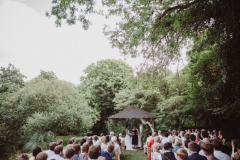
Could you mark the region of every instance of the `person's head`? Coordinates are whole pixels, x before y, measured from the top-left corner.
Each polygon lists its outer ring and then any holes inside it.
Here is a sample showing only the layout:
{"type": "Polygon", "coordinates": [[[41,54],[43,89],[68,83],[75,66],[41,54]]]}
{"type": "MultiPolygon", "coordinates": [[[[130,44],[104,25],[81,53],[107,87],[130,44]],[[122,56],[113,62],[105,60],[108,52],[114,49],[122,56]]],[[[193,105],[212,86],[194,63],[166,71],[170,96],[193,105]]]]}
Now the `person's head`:
{"type": "Polygon", "coordinates": [[[99,150],[98,146],[91,145],[93,146],[90,146],[88,153],[88,154],[91,160],[92,159],[98,159],[98,158],[101,154],[100,150],[99,150]]]}
{"type": "Polygon", "coordinates": [[[151,132],[148,132],[148,135],[149,137],[153,135],[152,134],[151,132]]]}
{"type": "Polygon", "coordinates": [[[94,135],[93,138],[93,140],[97,141],[98,140],[98,136],[96,135],[94,135]]]}
{"type": "Polygon", "coordinates": [[[88,140],[86,143],[90,146],[89,147],[93,145],[93,144],[92,140],[88,140]]]}
{"type": "Polygon", "coordinates": [[[65,151],[65,156],[67,159],[68,160],[72,160],[75,154],[75,150],[72,148],[70,148],[65,151]]]}
{"type": "Polygon", "coordinates": [[[127,130],[129,127],[129,125],[126,125],[127,130]]]}
{"type": "Polygon", "coordinates": [[[118,137],[115,136],[111,137],[111,141],[114,142],[118,141],[117,140],[117,138],[118,137]]]}
{"type": "Polygon", "coordinates": [[[215,139],[214,139],[212,143],[214,148],[214,150],[221,150],[222,146],[222,145],[221,141],[217,138],[215,139]]]}
{"type": "Polygon", "coordinates": [[[187,160],[188,158],[188,154],[186,150],[182,148],[179,148],[176,153],[177,155],[177,159],[180,160],[187,160]]]}
{"type": "Polygon", "coordinates": [[[157,152],[161,149],[161,144],[159,143],[154,143],[153,146],[153,150],[157,152]]]}
{"type": "Polygon", "coordinates": [[[82,146],[82,152],[84,153],[88,153],[89,147],[90,146],[86,143],[85,142],[82,146]]]}
{"type": "Polygon", "coordinates": [[[32,150],[32,154],[35,158],[41,151],[42,153],[42,151],[41,147],[37,146],[32,150]]]}
{"type": "Polygon", "coordinates": [[[184,131],[180,131],[180,135],[179,133],[180,137],[184,137],[184,131]]]}
{"type": "Polygon", "coordinates": [[[196,138],[197,137],[193,134],[190,134],[189,139],[190,137],[190,141],[195,142],[196,138]]]}
{"type": "Polygon", "coordinates": [[[168,132],[165,132],[164,135],[164,137],[168,137],[169,133],[168,135],[168,132]]]}
{"type": "Polygon", "coordinates": [[[153,137],[157,136],[157,134],[158,133],[154,132],[152,134],[153,137]]]}
{"type": "Polygon", "coordinates": [[[188,148],[188,144],[190,143],[190,140],[185,140],[184,143],[185,147],[188,148]]]}
{"type": "Polygon", "coordinates": [[[209,136],[207,132],[208,131],[203,130],[205,131],[201,131],[201,134],[202,138],[208,138],[209,136]]]}
{"type": "Polygon", "coordinates": [[[73,147],[74,151],[75,149],[75,154],[78,155],[81,153],[81,148],[79,144],[74,144],[73,147]]]}
{"type": "Polygon", "coordinates": [[[172,147],[173,149],[172,144],[173,143],[167,142],[166,142],[163,147],[164,147],[164,150],[167,150],[172,151],[172,147]]]}
{"type": "Polygon", "coordinates": [[[101,138],[101,142],[104,143],[106,143],[106,136],[102,136],[101,138]]]}
{"type": "Polygon", "coordinates": [[[107,144],[110,140],[110,136],[107,135],[106,138],[106,142],[107,144]]]}
{"type": "Polygon", "coordinates": [[[122,137],[122,133],[119,133],[119,137],[122,137]]]}
{"type": "Polygon", "coordinates": [[[159,129],[158,134],[159,135],[161,135],[161,131],[159,129]]]}
{"type": "Polygon", "coordinates": [[[114,136],[114,132],[112,130],[110,133],[110,136],[114,136]]]}
{"type": "Polygon", "coordinates": [[[218,134],[221,135],[222,135],[222,131],[218,131],[218,134]]]}
{"type": "Polygon", "coordinates": [[[197,152],[198,150],[198,144],[194,143],[195,142],[190,142],[189,144],[188,142],[188,147],[190,152],[197,152]]]}
{"type": "Polygon", "coordinates": [[[57,142],[58,144],[63,146],[63,140],[62,139],[58,139],[57,142]]]}
{"type": "Polygon", "coordinates": [[[18,160],[29,160],[29,158],[28,154],[24,153],[18,156],[18,160]]]}
{"type": "Polygon", "coordinates": [[[86,142],[86,138],[82,138],[80,142],[80,146],[81,146],[86,142]]]}
{"type": "Polygon", "coordinates": [[[182,140],[180,138],[176,137],[175,138],[175,146],[182,146],[182,140]]]}
{"type": "Polygon", "coordinates": [[[59,145],[54,148],[54,153],[60,155],[61,154],[63,150],[63,146],[59,145]]]}
{"type": "Polygon", "coordinates": [[[114,147],[115,147],[113,143],[108,143],[107,150],[110,154],[111,153],[114,151],[114,147]]]}
{"type": "Polygon", "coordinates": [[[142,125],[142,122],[140,121],[137,123],[140,125],[142,125]]]}
{"type": "Polygon", "coordinates": [[[209,143],[210,143],[210,142],[209,138],[203,138],[202,142],[209,143]]]}
{"type": "Polygon", "coordinates": [[[54,148],[59,145],[57,142],[51,142],[49,146],[49,149],[52,151],[54,151],[54,148]]]}
{"type": "Polygon", "coordinates": [[[104,136],[103,132],[102,134],[101,132],[100,137],[104,136]]]}
{"type": "Polygon", "coordinates": [[[237,148],[237,145],[240,144],[240,143],[239,139],[234,139],[231,141],[232,147],[237,148]]]}
{"type": "Polygon", "coordinates": [[[155,136],[154,139],[154,143],[159,143],[160,141],[160,137],[159,136],[155,136]]]}
{"type": "Polygon", "coordinates": [[[48,157],[47,153],[43,152],[41,152],[36,156],[35,160],[47,160],[48,157]]]}
{"type": "Polygon", "coordinates": [[[73,143],[76,142],[76,138],[74,137],[73,137],[70,139],[73,143]]]}
{"type": "Polygon", "coordinates": [[[136,126],[134,124],[133,129],[136,129],[136,126]]]}
{"type": "Polygon", "coordinates": [[[201,145],[202,150],[203,150],[205,155],[208,156],[208,155],[212,155],[214,150],[213,149],[213,144],[209,143],[202,142],[201,145]]]}

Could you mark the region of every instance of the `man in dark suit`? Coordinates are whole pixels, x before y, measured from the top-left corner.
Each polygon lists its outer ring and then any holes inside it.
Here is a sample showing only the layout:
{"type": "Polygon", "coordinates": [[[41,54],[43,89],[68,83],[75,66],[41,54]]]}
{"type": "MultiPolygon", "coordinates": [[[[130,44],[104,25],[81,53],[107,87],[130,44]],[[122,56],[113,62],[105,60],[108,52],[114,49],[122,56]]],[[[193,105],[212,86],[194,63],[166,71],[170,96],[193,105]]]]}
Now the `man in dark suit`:
{"type": "Polygon", "coordinates": [[[189,151],[191,155],[189,157],[188,155],[188,160],[207,160],[207,158],[198,154],[198,146],[199,148],[198,144],[197,144],[193,142],[189,142],[188,145],[189,151]]]}
{"type": "Polygon", "coordinates": [[[107,149],[107,151],[103,151],[101,152],[101,156],[105,157],[106,159],[107,160],[112,160],[112,159],[111,155],[114,150],[114,144],[110,143],[109,142],[107,149]]]}
{"type": "Polygon", "coordinates": [[[172,152],[173,146],[172,148],[172,143],[171,142],[167,142],[164,144],[164,148],[165,152],[166,153],[162,154],[162,160],[176,160],[174,153],[172,152]]]}

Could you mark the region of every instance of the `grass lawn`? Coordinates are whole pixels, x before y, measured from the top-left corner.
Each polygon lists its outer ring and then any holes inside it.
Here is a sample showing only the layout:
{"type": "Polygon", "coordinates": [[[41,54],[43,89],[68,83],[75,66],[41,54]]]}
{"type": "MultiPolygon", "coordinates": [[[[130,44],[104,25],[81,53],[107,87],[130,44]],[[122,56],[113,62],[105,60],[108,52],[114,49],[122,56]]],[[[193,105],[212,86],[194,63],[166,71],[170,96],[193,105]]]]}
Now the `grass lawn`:
{"type": "MultiPolygon", "coordinates": [[[[125,156],[124,160],[147,160],[147,155],[144,154],[143,150],[138,150],[134,151],[125,151],[125,156]]],[[[62,139],[64,141],[64,145],[65,147],[67,143],[70,138],[75,137],[78,143],[80,141],[82,137],[76,136],[58,136],[57,135],[56,140],[58,139],[62,139]]]]}

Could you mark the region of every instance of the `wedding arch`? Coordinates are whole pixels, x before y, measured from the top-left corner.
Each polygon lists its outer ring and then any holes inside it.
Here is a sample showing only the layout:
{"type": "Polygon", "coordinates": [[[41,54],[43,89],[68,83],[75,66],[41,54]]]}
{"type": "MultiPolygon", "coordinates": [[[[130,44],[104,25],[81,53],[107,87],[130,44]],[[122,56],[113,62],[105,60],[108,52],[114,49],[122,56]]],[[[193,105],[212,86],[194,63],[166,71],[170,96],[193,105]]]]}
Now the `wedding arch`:
{"type": "Polygon", "coordinates": [[[135,118],[136,119],[140,119],[143,124],[148,124],[152,131],[153,133],[154,131],[154,121],[157,117],[157,116],[153,114],[136,107],[131,107],[129,108],[124,110],[119,112],[119,113],[116,114],[109,117],[111,119],[131,119],[135,118]],[[151,120],[151,124],[150,122],[151,120]]]}

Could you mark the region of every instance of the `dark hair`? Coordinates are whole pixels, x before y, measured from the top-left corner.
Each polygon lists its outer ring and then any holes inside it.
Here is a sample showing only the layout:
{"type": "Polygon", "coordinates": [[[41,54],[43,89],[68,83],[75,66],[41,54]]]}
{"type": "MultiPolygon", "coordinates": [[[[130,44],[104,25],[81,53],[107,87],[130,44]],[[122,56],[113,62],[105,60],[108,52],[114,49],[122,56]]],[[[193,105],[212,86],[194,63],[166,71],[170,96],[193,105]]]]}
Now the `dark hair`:
{"type": "Polygon", "coordinates": [[[188,148],[188,144],[191,142],[189,140],[185,140],[184,143],[186,148],[188,148]]]}
{"type": "Polygon", "coordinates": [[[168,142],[166,142],[163,147],[164,147],[165,150],[169,150],[169,149],[173,148],[172,145],[172,143],[168,142]]]}
{"type": "Polygon", "coordinates": [[[59,153],[63,150],[63,146],[61,145],[59,145],[55,147],[54,150],[55,155],[56,154],[61,154],[59,153]]]}
{"type": "Polygon", "coordinates": [[[210,135],[206,132],[208,131],[202,131],[201,134],[203,138],[208,138],[209,136],[210,135]]]}
{"type": "Polygon", "coordinates": [[[104,136],[103,132],[102,134],[101,132],[100,136],[104,136]]]}
{"type": "Polygon", "coordinates": [[[82,146],[82,152],[86,152],[87,153],[89,149],[89,145],[86,143],[85,142],[82,146]]]}
{"type": "Polygon", "coordinates": [[[96,135],[94,135],[93,138],[94,140],[98,140],[98,136],[96,135]]]}
{"type": "Polygon", "coordinates": [[[115,146],[111,143],[109,143],[107,149],[108,152],[111,153],[113,152],[115,146]]]}
{"type": "Polygon", "coordinates": [[[165,132],[164,135],[164,137],[168,137],[169,133],[168,135],[168,132],[165,132]]]}
{"type": "Polygon", "coordinates": [[[106,135],[106,142],[107,144],[110,140],[110,139],[109,135],[106,135]]]}
{"type": "Polygon", "coordinates": [[[238,144],[237,147],[237,149],[240,149],[240,144],[238,144]]]}
{"type": "Polygon", "coordinates": [[[151,136],[153,134],[150,132],[148,132],[148,135],[151,136]]]}
{"type": "Polygon", "coordinates": [[[75,154],[78,154],[81,149],[80,145],[78,144],[74,144],[73,147],[74,151],[75,149],[75,154]]]}
{"type": "Polygon", "coordinates": [[[190,138],[191,141],[195,141],[196,140],[196,136],[194,134],[190,134],[189,138],[190,138]]]}
{"type": "Polygon", "coordinates": [[[63,144],[63,140],[62,139],[58,139],[57,142],[60,146],[61,145],[63,144]]]}
{"type": "Polygon", "coordinates": [[[86,138],[82,138],[80,142],[80,146],[81,146],[86,142],[86,138]]]}
{"type": "Polygon", "coordinates": [[[28,154],[24,153],[23,153],[20,155],[19,156],[17,160],[29,160],[29,158],[28,154]]]}
{"type": "Polygon", "coordinates": [[[212,143],[215,150],[221,150],[222,146],[222,144],[218,138],[214,139],[212,143]]]}
{"type": "Polygon", "coordinates": [[[201,148],[206,152],[209,154],[212,154],[214,150],[213,149],[213,144],[209,143],[202,142],[201,144],[201,148]]]}
{"type": "Polygon", "coordinates": [[[41,147],[37,146],[32,150],[32,154],[35,158],[41,151],[42,153],[42,151],[41,147]]]}
{"type": "Polygon", "coordinates": [[[100,153],[98,146],[97,146],[91,145],[93,146],[90,146],[88,153],[88,154],[91,160],[92,159],[96,159],[101,155],[101,151],[100,153]]]}
{"type": "Polygon", "coordinates": [[[47,160],[48,157],[47,153],[43,152],[41,152],[36,156],[35,160],[47,160]]]}
{"type": "Polygon", "coordinates": [[[92,140],[87,140],[87,142],[86,143],[90,146],[94,145],[93,144],[92,140]]]}
{"type": "Polygon", "coordinates": [[[198,149],[198,144],[197,144],[193,142],[189,142],[188,145],[189,150],[196,152],[197,152],[199,148],[198,149]]]}
{"type": "Polygon", "coordinates": [[[51,142],[49,146],[49,149],[53,151],[54,151],[54,148],[59,145],[57,142],[51,142]]]}
{"type": "Polygon", "coordinates": [[[73,144],[73,141],[71,140],[69,140],[67,144],[73,144]]]}
{"type": "Polygon", "coordinates": [[[239,139],[233,139],[232,141],[235,149],[236,147],[237,149],[238,144],[240,144],[240,143],[239,139]]]}
{"type": "Polygon", "coordinates": [[[68,148],[65,153],[66,158],[72,158],[74,156],[75,152],[76,151],[72,148],[68,148]]]}
{"type": "Polygon", "coordinates": [[[140,122],[139,120],[139,124],[142,124],[141,120],[140,122]]]}

